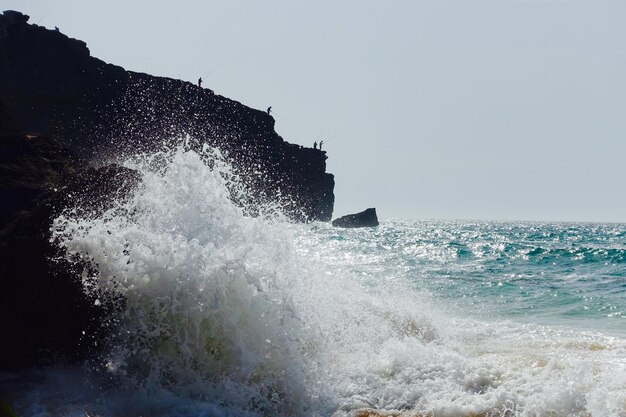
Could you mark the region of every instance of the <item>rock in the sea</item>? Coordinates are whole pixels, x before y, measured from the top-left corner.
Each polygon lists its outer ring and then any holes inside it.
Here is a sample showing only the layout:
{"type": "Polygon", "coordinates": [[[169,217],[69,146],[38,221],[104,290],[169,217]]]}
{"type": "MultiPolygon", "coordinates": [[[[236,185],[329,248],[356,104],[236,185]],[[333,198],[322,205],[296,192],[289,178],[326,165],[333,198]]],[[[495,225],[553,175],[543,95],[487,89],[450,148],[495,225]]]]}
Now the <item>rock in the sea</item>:
{"type": "Polygon", "coordinates": [[[343,216],[332,221],[332,225],[335,227],[353,228],[364,227],[375,227],[379,225],[379,224],[375,208],[369,208],[364,211],[359,213],[347,215],[343,216]]]}

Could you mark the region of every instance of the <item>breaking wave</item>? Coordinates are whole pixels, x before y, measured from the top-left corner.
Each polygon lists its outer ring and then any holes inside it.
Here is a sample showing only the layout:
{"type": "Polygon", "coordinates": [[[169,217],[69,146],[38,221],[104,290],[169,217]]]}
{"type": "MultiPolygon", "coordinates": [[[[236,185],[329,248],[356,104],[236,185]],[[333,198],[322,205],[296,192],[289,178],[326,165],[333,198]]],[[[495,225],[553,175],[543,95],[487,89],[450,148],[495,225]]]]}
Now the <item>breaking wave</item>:
{"type": "MultiPolygon", "coordinates": [[[[64,415],[135,416],[370,416],[626,416],[626,343],[623,339],[578,330],[494,320],[474,319],[442,304],[441,299],[418,289],[408,280],[367,262],[377,242],[351,241],[351,231],[339,236],[326,224],[290,225],[271,207],[254,219],[232,200],[233,193],[246,192],[216,150],[206,147],[199,153],[182,145],[171,150],[130,158],[124,165],[140,172],[143,178],[132,193],[101,214],[72,210],[54,220],[53,237],[72,261],[85,266],[81,279],[96,303],[113,305],[109,339],[101,341],[103,354],[85,370],[49,371],[48,384],[36,388],[38,393],[50,391],[58,372],[62,373],[68,392],[59,408],[64,415]],[[331,250],[338,239],[343,244],[330,261],[319,255],[331,250]],[[88,378],[90,384],[70,383],[88,378]]],[[[45,395],[23,397],[24,409],[34,415],[44,415],[45,395]]]]}

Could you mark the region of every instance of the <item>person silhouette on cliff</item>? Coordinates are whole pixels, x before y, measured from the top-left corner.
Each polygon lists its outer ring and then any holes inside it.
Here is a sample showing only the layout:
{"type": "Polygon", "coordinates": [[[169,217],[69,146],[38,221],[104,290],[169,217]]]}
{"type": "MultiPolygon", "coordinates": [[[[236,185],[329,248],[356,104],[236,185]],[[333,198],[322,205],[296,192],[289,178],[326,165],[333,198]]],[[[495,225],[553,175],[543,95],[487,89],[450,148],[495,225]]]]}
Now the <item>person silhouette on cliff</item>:
{"type": "Polygon", "coordinates": [[[320,152],[322,150],[322,146],[324,141],[322,139],[319,144],[319,148],[320,152]]]}
{"type": "Polygon", "coordinates": [[[317,149],[317,141],[315,141],[314,144],[314,149],[317,149]]]}
{"type": "Polygon", "coordinates": [[[198,80],[198,87],[201,87],[202,82],[202,78],[200,77],[198,80]]]}
{"type": "Polygon", "coordinates": [[[271,106],[267,108],[267,114],[270,115],[271,113],[272,106],[271,108],[271,106]]]}

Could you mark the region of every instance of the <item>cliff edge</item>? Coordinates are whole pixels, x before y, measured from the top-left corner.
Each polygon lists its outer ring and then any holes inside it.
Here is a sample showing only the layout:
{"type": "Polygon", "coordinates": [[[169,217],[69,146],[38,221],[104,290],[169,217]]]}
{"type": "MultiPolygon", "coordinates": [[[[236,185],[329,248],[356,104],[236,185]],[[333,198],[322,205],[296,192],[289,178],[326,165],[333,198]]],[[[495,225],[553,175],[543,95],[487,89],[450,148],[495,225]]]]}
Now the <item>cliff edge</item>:
{"type": "Polygon", "coordinates": [[[70,38],[60,32],[28,23],[28,16],[14,11],[5,11],[0,17],[0,134],[27,134],[60,138],[71,151],[86,158],[128,151],[148,150],[160,146],[166,141],[189,135],[200,148],[203,143],[218,147],[234,166],[260,202],[266,201],[279,202],[288,216],[297,221],[328,221],[332,218],[334,177],[326,171],[326,152],[287,143],[274,131],[274,119],[267,112],[254,109],[188,82],[129,71],[94,58],[84,42],[70,38]]]}

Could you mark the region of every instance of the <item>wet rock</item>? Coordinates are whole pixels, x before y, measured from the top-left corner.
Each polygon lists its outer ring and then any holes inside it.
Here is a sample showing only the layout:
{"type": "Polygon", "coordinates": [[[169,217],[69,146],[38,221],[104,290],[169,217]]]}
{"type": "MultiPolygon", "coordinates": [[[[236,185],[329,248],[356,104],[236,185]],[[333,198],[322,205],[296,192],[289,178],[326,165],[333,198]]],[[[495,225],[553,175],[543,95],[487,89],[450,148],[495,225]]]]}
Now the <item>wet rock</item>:
{"type": "Polygon", "coordinates": [[[62,260],[58,249],[50,240],[51,221],[66,208],[72,207],[81,201],[80,208],[96,213],[110,207],[116,199],[128,193],[138,182],[139,176],[135,171],[115,165],[96,168],[67,149],[59,140],[48,137],[17,135],[0,135],[0,255],[0,327],[3,341],[0,345],[0,369],[13,369],[41,365],[62,359],[72,361],[84,359],[94,352],[105,331],[106,320],[112,305],[96,305],[93,298],[85,294],[78,268],[62,260]]]}

